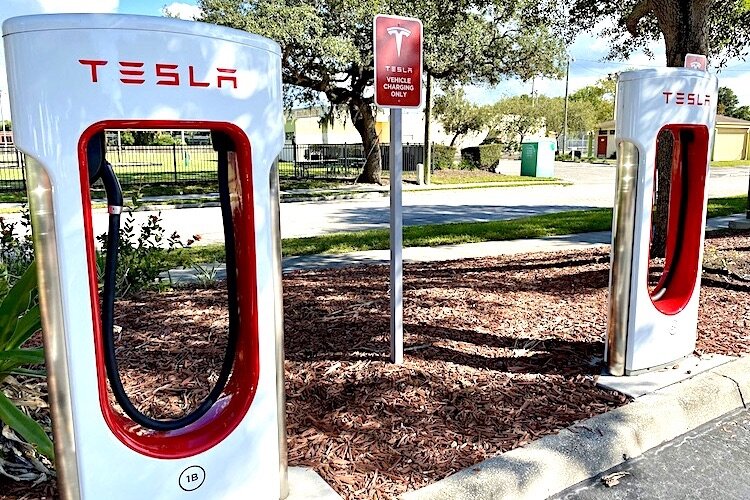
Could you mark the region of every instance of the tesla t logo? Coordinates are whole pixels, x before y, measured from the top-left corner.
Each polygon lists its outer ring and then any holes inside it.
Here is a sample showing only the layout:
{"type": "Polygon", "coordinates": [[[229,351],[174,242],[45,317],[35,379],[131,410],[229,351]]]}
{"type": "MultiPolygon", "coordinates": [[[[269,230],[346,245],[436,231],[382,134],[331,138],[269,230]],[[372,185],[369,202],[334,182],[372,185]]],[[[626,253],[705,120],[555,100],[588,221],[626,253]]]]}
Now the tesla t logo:
{"type": "Polygon", "coordinates": [[[400,53],[403,39],[403,37],[408,37],[411,35],[411,31],[403,27],[396,26],[387,28],[387,33],[395,38],[396,48],[397,52],[397,56],[400,57],[400,53]]]}
{"type": "Polygon", "coordinates": [[[710,95],[703,95],[696,93],[674,92],[664,91],[663,94],[665,100],[665,104],[686,105],[699,106],[710,105],[710,95]]]}
{"type": "MultiPolygon", "coordinates": [[[[187,79],[184,70],[181,71],[177,64],[156,63],[153,67],[146,67],[143,62],[135,61],[118,61],[120,81],[124,84],[140,85],[146,83],[147,78],[152,79],[156,85],[176,86],[185,85],[192,87],[209,87],[213,84],[219,88],[226,85],[236,89],[237,85],[236,69],[230,68],[215,68],[216,76],[215,81],[200,81],[195,74],[195,67],[190,64],[187,68],[187,79]]],[[[98,83],[100,69],[110,63],[105,60],[96,60],[80,59],[78,63],[89,68],[91,83],[98,83]]]]}

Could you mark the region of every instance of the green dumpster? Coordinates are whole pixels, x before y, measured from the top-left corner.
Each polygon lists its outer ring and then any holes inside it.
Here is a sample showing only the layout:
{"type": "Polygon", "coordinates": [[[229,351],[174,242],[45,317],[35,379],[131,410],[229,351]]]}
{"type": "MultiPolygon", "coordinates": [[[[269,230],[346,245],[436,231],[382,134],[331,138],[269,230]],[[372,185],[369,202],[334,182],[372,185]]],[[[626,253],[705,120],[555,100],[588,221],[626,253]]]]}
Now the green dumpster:
{"type": "Polygon", "coordinates": [[[556,148],[555,140],[550,138],[536,138],[521,143],[521,175],[535,177],[554,177],[554,155],[556,148]]]}

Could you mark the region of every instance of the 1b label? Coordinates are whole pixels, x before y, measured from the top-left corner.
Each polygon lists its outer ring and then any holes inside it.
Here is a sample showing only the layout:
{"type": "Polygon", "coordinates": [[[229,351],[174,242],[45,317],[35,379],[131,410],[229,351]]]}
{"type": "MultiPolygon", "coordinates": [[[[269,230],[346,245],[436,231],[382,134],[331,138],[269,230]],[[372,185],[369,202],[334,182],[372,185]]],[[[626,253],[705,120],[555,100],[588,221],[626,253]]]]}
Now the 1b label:
{"type": "Polygon", "coordinates": [[[199,488],[205,480],[206,474],[204,469],[199,466],[191,466],[184,470],[180,475],[179,480],[179,484],[182,489],[186,491],[193,491],[199,488]]]}

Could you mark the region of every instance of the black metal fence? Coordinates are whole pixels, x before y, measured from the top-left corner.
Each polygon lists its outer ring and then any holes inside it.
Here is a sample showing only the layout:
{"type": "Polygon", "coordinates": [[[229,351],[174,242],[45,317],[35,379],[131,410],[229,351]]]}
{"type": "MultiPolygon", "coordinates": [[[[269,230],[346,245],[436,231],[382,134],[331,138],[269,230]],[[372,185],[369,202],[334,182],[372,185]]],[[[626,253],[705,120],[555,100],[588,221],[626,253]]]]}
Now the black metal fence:
{"type": "MultiPolygon", "coordinates": [[[[166,146],[108,146],[107,158],[113,165],[122,185],[216,183],[217,167],[217,156],[211,145],[170,145],[166,146]]],[[[365,163],[366,155],[362,144],[291,144],[285,145],[279,157],[279,175],[286,178],[339,180],[354,179],[361,171],[365,163]]],[[[0,191],[25,191],[24,155],[12,146],[0,146],[0,191]]],[[[403,171],[408,172],[416,171],[418,164],[423,162],[423,144],[404,144],[403,149],[403,171]]],[[[387,172],[389,168],[389,144],[380,144],[382,169],[387,172]]]]}

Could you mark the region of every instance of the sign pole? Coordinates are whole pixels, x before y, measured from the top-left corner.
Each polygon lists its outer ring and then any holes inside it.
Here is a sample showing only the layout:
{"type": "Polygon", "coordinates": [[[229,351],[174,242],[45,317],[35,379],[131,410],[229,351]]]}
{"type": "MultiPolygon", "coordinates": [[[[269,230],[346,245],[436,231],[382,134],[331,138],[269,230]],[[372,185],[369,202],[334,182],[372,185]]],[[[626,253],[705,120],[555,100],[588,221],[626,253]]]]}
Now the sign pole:
{"type": "Polygon", "coordinates": [[[375,104],[390,109],[390,139],[389,162],[390,192],[390,361],[395,364],[403,364],[403,260],[402,255],[403,233],[402,182],[403,152],[402,147],[402,108],[419,108],[422,102],[423,26],[419,19],[378,14],[374,17],[373,28],[375,104]]]}
{"type": "Polygon", "coordinates": [[[390,313],[391,317],[390,328],[390,362],[397,364],[403,363],[403,269],[402,246],[403,242],[402,189],[402,109],[393,107],[390,111],[390,136],[389,159],[390,189],[390,313]]]}

